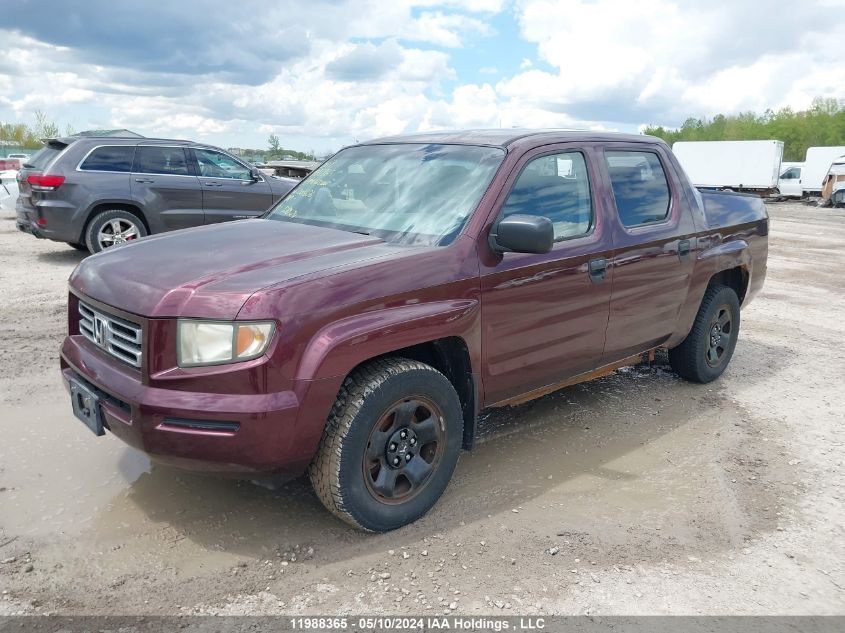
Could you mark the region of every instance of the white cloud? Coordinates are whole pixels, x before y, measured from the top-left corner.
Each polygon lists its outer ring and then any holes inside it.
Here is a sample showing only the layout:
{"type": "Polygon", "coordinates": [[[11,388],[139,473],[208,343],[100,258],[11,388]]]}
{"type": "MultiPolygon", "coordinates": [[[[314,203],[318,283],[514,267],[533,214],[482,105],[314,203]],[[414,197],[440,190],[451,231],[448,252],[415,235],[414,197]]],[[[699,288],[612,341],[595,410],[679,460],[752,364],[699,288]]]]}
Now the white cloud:
{"type": "Polygon", "coordinates": [[[501,96],[551,110],[566,110],[584,119],[594,110],[604,121],[615,110],[618,120],[635,123],[646,115],[675,121],[689,115],[710,115],[788,105],[804,107],[816,96],[842,96],[845,90],[840,80],[843,65],[831,42],[841,42],[845,34],[845,21],[830,19],[832,9],[813,3],[774,2],[764,8],[756,2],[738,0],[734,2],[655,0],[618,0],[557,2],[553,0],[522,0],[516,9],[523,38],[537,45],[539,59],[549,66],[548,71],[525,65],[522,72],[496,86],[501,96]],[[803,79],[809,73],[830,80],[811,83],[803,79]]]}
{"type": "Polygon", "coordinates": [[[401,37],[416,41],[428,42],[437,45],[452,48],[460,47],[463,42],[463,34],[489,35],[492,31],[485,21],[462,14],[447,14],[440,12],[425,12],[409,23],[401,33],[401,37]]]}
{"type": "MultiPolygon", "coordinates": [[[[163,47],[168,59],[183,59],[186,50],[168,50],[172,29],[191,27],[188,42],[205,42],[231,21],[226,49],[217,68],[212,55],[161,70],[161,60],[109,55],[108,15],[102,16],[98,38],[85,21],[76,21],[71,40],[39,25],[0,25],[0,119],[31,120],[35,108],[77,128],[119,126],[150,134],[200,138],[225,145],[264,145],[267,134],[277,132],[288,145],[320,149],[367,138],[419,130],[466,127],[574,127],[635,129],[639,123],[680,124],[685,117],[786,106],[805,108],[815,96],[845,96],[845,64],[840,63],[845,21],[831,19],[845,2],[838,0],[797,3],[775,0],[764,10],[753,0],[625,0],[437,0],[273,2],[251,11],[245,6],[228,6],[206,23],[202,14],[173,8],[176,23],[159,26],[147,16],[142,32],[154,42],[133,44],[151,58],[163,47]],[[493,31],[490,17],[503,11],[517,23],[523,44],[493,31]],[[462,77],[456,69],[476,70],[484,79],[462,77]]],[[[122,4],[119,10],[130,16],[133,4],[122,4]]]]}

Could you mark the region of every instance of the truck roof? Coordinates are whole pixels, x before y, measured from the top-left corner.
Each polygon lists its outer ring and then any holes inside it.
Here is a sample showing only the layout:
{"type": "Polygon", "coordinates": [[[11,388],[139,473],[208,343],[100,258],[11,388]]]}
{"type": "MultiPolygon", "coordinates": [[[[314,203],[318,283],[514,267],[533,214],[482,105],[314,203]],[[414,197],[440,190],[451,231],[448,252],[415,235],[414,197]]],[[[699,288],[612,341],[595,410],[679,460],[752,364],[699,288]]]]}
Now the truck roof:
{"type": "Polygon", "coordinates": [[[531,144],[539,145],[554,142],[585,141],[596,141],[654,143],[664,143],[664,141],[654,136],[585,130],[559,129],[472,129],[468,130],[440,131],[384,137],[367,141],[361,144],[426,143],[434,143],[491,146],[507,148],[519,141],[526,140],[531,144]]]}

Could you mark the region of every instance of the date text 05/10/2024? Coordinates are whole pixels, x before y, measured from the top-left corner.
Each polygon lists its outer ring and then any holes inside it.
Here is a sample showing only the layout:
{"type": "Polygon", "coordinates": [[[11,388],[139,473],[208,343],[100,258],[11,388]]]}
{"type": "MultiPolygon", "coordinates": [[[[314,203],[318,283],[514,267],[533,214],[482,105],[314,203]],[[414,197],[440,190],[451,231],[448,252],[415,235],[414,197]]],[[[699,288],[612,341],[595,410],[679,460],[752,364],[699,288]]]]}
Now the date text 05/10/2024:
{"type": "Polygon", "coordinates": [[[438,617],[368,617],[364,616],[356,618],[340,617],[311,617],[292,617],[289,622],[291,630],[310,630],[315,631],[338,630],[388,630],[401,631],[424,630],[444,630],[493,631],[497,632],[511,630],[539,631],[545,629],[545,618],[525,617],[495,618],[454,616],[438,617]]]}

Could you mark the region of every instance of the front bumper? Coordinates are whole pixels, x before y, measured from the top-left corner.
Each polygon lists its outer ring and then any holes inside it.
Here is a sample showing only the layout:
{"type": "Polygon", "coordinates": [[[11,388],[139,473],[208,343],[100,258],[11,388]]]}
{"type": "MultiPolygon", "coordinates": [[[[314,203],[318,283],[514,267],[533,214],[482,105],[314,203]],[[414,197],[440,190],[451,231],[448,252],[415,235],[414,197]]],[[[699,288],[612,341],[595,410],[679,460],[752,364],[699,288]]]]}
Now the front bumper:
{"type": "Polygon", "coordinates": [[[148,454],[155,460],[185,469],[218,472],[247,477],[274,475],[298,476],[306,469],[316,450],[328,410],[317,412],[331,403],[337,392],[337,386],[323,381],[299,381],[293,389],[272,393],[238,394],[208,393],[159,388],[143,384],[140,372],[110,357],[80,336],[67,336],[61,349],[61,369],[66,385],[72,377],[100,394],[105,428],[131,446],[148,454]],[[306,415],[301,415],[305,399],[313,404],[306,415]]]}

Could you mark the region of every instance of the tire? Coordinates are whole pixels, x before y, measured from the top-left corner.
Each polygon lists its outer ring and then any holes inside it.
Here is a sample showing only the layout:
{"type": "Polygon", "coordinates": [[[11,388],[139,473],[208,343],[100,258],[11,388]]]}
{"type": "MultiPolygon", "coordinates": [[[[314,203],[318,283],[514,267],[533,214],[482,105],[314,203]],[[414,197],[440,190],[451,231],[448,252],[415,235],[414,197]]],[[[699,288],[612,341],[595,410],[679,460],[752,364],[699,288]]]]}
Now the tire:
{"type": "Polygon", "coordinates": [[[355,370],[345,379],[331,412],[316,455],[309,468],[309,476],[316,494],[327,509],[344,521],[364,531],[384,532],[409,524],[422,516],[435,504],[446,488],[457,463],[462,443],[463,419],[459,397],[449,380],[432,366],[400,357],[373,361],[355,370]],[[400,460],[393,468],[388,461],[400,460]]]}
{"type": "Polygon", "coordinates": [[[121,209],[113,209],[100,212],[90,220],[85,233],[85,243],[90,253],[97,253],[114,245],[132,241],[148,234],[145,226],[142,220],[132,212],[121,209]],[[107,237],[116,233],[120,236],[117,240],[107,237]]]}
{"type": "Polygon", "coordinates": [[[692,329],[682,343],[669,351],[669,362],[674,371],[687,380],[700,383],[709,383],[721,375],[731,360],[737,341],[740,325],[740,307],[737,295],[733,289],[722,285],[714,285],[707,288],[694,322],[692,329]]]}
{"type": "Polygon", "coordinates": [[[86,244],[82,243],[69,243],[69,246],[79,251],[86,252],[89,250],[86,244]]]}

